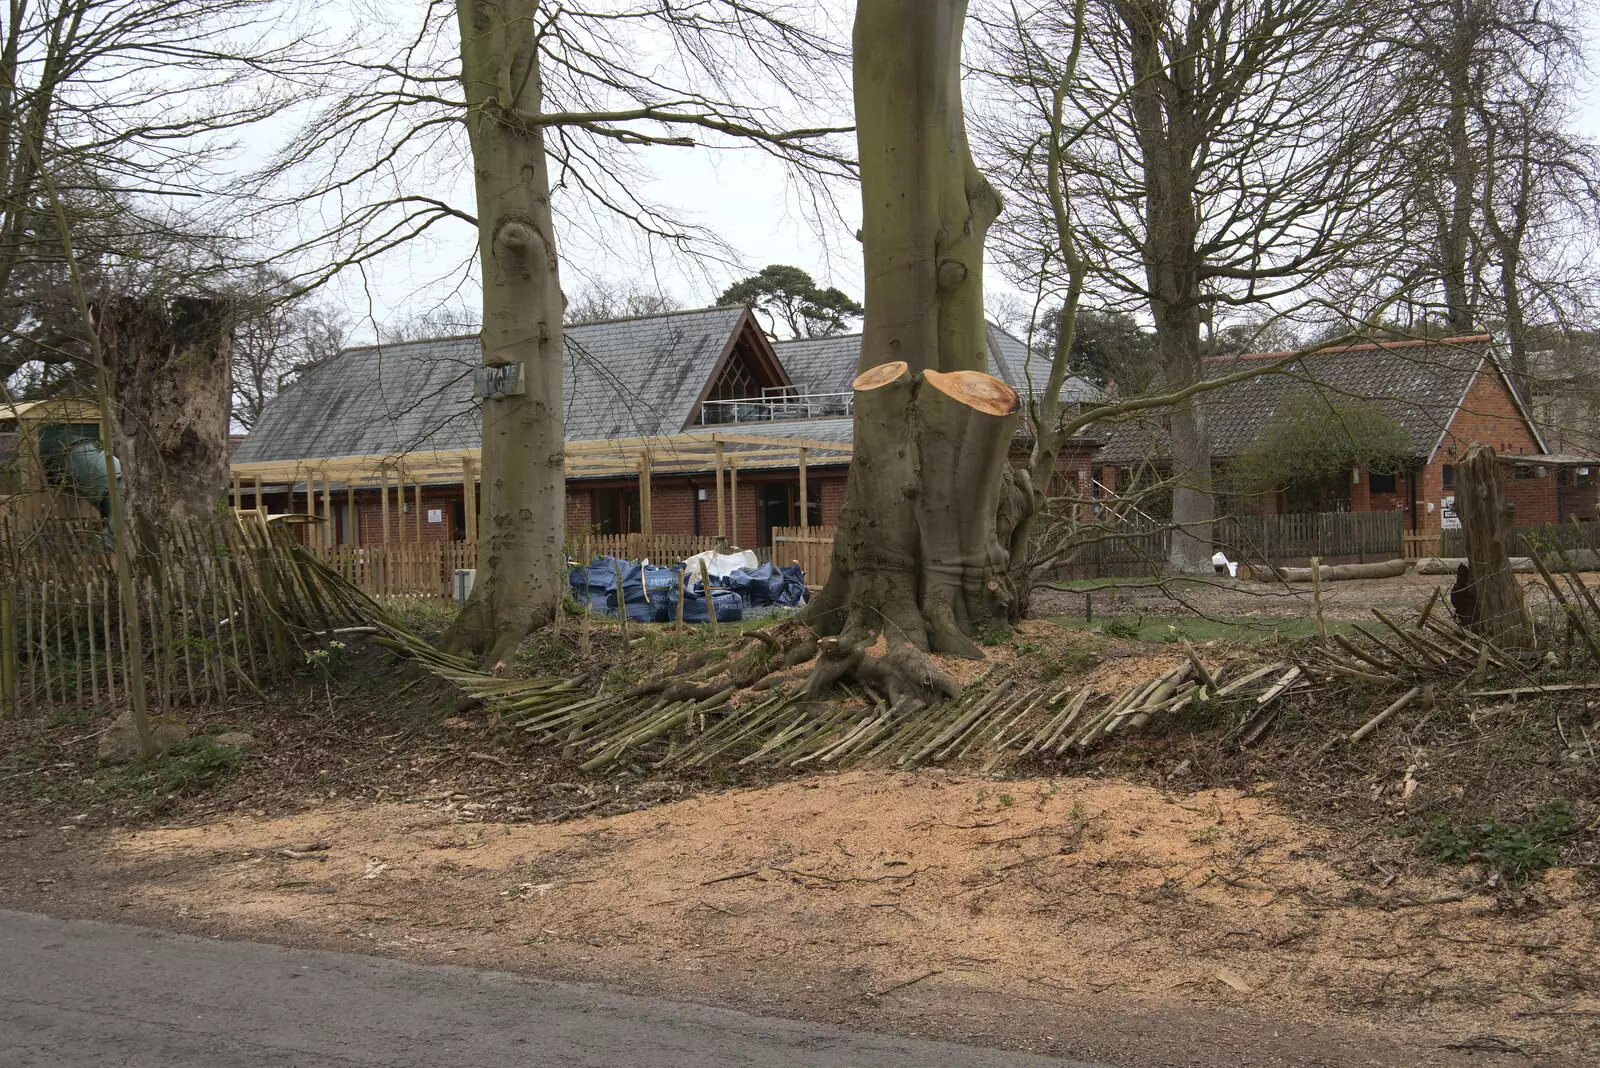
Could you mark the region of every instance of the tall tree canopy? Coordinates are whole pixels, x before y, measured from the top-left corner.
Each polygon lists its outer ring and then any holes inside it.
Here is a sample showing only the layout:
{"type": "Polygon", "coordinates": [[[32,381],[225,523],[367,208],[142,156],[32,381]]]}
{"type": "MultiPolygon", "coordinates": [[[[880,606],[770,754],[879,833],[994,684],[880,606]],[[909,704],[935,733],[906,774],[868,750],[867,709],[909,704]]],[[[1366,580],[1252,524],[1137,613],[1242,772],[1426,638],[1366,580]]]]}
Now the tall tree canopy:
{"type": "Polygon", "coordinates": [[[770,329],[781,321],[792,338],[826,337],[846,331],[851,321],[864,315],[861,306],[840,290],[833,287],[819,287],[809,273],[799,268],[773,264],[731,286],[717,299],[720,305],[747,304],[766,314],[770,329]]]}

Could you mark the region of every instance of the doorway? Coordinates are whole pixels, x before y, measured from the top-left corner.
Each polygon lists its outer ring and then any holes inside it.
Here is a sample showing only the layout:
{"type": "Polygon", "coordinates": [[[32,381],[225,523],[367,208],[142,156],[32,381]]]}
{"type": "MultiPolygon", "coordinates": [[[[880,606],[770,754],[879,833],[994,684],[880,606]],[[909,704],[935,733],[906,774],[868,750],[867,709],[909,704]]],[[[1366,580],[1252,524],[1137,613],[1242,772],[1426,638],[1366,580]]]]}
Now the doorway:
{"type": "MultiPolygon", "coordinates": [[[[801,526],[799,507],[799,481],[795,479],[787,481],[770,481],[757,484],[758,547],[770,547],[773,543],[773,528],[801,526]]],[[[815,480],[808,480],[807,492],[808,502],[808,521],[811,526],[821,526],[821,487],[815,480]]]]}

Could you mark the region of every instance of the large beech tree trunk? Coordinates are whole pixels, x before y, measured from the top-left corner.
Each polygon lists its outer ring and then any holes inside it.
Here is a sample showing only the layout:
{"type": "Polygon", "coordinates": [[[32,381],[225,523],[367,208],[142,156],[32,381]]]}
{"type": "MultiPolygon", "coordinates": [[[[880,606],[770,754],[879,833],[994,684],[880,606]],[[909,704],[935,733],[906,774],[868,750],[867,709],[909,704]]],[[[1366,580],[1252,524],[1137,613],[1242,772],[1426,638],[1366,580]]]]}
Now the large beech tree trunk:
{"type": "Polygon", "coordinates": [[[483,654],[489,662],[507,660],[528,631],[551,622],[562,595],[561,553],[564,521],[563,313],[543,130],[516,117],[540,112],[542,89],[536,35],[540,24],[538,0],[459,0],[463,78],[474,167],[483,291],[483,360],[488,367],[522,366],[524,390],[519,394],[483,399],[481,518],[479,522],[478,569],[472,595],[447,640],[452,649],[483,654]]]}
{"type": "Polygon", "coordinates": [[[1486,639],[1505,649],[1525,649],[1533,646],[1533,632],[1521,590],[1513,574],[1509,554],[1512,537],[1512,509],[1503,494],[1494,449],[1474,441],[1456,467],[1457,501],[1466,546],[1468,578],[1476,606],[1472,627],[1486,639]]]}
{"type": "MultiPolygon", "coordinates": [[[[860,0],[854,28],[854,86],[862,187],[866,310],[854,415],[854,458],[835,542],[832,576],[807,617],[823,634],[838,635],[836,663],[859,663],[863,649],[881,633],[887,653],[874,664],[875,680],[891,693],[948,688],[920,651],[982,656],[972,639],[983,625],[1007,623],[1012,599],[1007,546],[1021,493],[1006,458],[1020,406],[1013,388],[988,374],[981,270],[985,233],[1000,211],[1000,199],[973,163],[964,127],[960,59],[966,0],[860,0]]],[[[819,680],[842,673],[819,670],[819,680]]]]}
{"type": "Polygon", "coordinates": [[[115,297],[98,305],[95,325],[105,359],[112,401],[111,451],[121,462],[125,509],[136,531],[150,525],[159,528],[185,518],[204,518],[216,510],[228,483],[228,432],[230,415],[233,309],[228,302],[203,298],[115,297]]]}

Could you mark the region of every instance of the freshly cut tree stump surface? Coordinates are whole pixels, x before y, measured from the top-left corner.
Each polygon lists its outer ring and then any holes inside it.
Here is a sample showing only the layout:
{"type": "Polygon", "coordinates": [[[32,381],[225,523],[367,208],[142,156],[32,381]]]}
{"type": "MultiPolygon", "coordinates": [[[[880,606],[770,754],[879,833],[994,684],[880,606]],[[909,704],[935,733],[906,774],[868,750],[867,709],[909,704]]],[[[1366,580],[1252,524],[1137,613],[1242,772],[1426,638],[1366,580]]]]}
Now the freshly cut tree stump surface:
{"type": "Polygon", "coordinates": [[[859,391],[867,391],[880,388],[897,380],[909,370],[905,361],[891,361],[871,368],[859,374],[852,382],[852,389],[859,391]]]}
{"type": "Polygon", "coordinates": [[[982,413],[997,417],[1009,416],[1020,409],[1020,398],[1016,390],[1000,379],[981,371],[959,371],[946,373],[928,369],[923,376],[928,384],[950,397],[982,413]]]}

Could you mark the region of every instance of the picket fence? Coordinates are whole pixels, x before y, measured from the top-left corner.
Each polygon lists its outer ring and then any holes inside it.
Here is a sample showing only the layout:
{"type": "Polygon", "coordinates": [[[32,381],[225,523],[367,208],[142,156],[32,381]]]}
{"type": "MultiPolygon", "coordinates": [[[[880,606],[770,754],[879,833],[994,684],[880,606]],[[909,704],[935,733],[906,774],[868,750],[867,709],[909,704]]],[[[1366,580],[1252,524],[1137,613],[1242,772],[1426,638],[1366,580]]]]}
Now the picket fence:
{"type": "Polygon", "coordinates": [[[132,641],[108,534],[96,524],[59,520],[0,522],[0,707],[14,713],[60,708],[101,711],[127,709],[136,679],[142,678],[152,715],[195,703],[218,709],[287,673],[315,666],[307,657],[327,654],[326,636],[341,627],[370,623],[374,607],[280,530],[269,528],[255,512],[131,531],[132,612],[141,640],[132,641]]]}
{"type": "MultiPolygon", "coordinates": [[[[1561,524],[1527,525],[1514,526],[1510,555],[1517,556],[1546,555],[1559,551],[1571,551],[1581,549],[1600,551],[1600,523],[1580,523],[1570,522],[1561,524]]],[[[1463,530],[1443,530],[1439,536],[1439,555],[1447,557],[1462,557],[1466,555],[1463,530]]]]}
{"type": "MultiPolygon", "coordinates": [[[[1303,564],[1312,557],[1359,562],[1393,559],[1402,555],[1402,516],[1396,512],[1336,512],[1263,516],[1227,516],[1217,519],[1213,528],[1213,550],[1220,550],[1231,560],[1262,565],[1303,564]]],[[[1171,531],[1167,525],[1151,519],[1138,519],[1086,532],[1084,542],[1070,564],[1063,568],[1063,577],[1084,578],[1119,577],[1154,577],[1164,573],[1169,555],[1171,531]]]]}
{"type": "Polygon", "coordinates": [[[305,549],[310,555],[365,593],[375,597],[452,597],[456,570],[476,568],[476,544],[464,541],[440,541],[384,546],[312,546],[305,549]]]}

